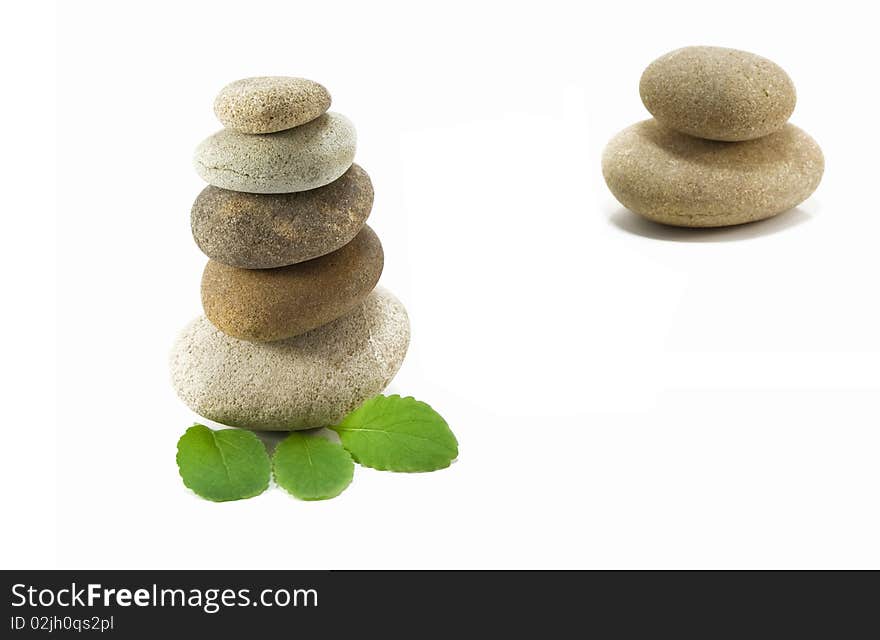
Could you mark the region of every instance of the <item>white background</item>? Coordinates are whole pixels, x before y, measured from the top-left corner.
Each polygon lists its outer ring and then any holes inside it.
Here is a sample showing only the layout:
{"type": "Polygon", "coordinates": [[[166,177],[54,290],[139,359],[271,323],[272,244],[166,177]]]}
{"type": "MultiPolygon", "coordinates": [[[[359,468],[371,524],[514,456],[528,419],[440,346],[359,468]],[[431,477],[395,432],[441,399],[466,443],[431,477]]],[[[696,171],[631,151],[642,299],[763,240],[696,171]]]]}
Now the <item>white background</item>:
{"type": "Polygon", "coordinates": [[[27,17],[4,4],[4,256],[3,567],[125,568],[365,568],[880,567],[880,324],[877,184],[877,20],[865,3],[741,2],[484,3],[248,2],[65,2],[31,6],[27,17]],[[195,144],[219,127],[211,111],[215,92],[234,78],[274,73],[320,80],[359,129],[358,162],[371,174],[377,194],[370,222],[385,244],[384,284],[407,304],[413,327],[411,352],[389,391],[417,396],[440,410],[460,439],[461,457],[449,470],[416,476],[357,469],[351,487],[336,500],[300,503],[275,486],[255,499],[220,505],[201,500],[182,486],[174,461],[177,437],[196,419],[176,397],[168,381],[167,354],[177,331],[200,311],[199,279],[205,261],[189,235],[189,207],[202,185],[189,164],[195,144]],[[733,46],[768,56],[790,72],[800,98],[792,121],[811,133],[825,150],[827,169],[817,193],[799,208],[770,221],[728,230],[696,232],[654,226],[622,210],[604,186],[599,166],[602,147],[615,132],[647,116],[636,91],[643,67],[668,50],[691,44],[733,46]]]}

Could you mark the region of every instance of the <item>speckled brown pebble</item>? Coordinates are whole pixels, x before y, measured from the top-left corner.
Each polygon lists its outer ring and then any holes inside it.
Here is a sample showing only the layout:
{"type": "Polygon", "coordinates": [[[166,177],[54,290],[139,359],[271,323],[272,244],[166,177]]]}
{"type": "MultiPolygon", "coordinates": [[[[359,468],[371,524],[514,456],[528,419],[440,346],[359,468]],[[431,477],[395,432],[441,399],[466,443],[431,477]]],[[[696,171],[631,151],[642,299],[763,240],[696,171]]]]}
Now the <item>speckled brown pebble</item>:
{"type": "Polygon", "coordinates": [[[309,261],[275,269],[251,270],[228,266],[213,260],[209,261],[204,270],[201,287],[203,308],[209,320],[228,335],[248,341],[274,341],[298,335],[332,321],[350,311],[368,295],[379,279],[383,266],[383,252],[379,239],[368,226],[364,227],[352,241],[336,251],[309,261]]]}
{"type": "Polygon", "coordinates": [[[222,333],[204,317],[199,317],[185,328],[175,343],[170,360],[172,383],[179,396],[196,414],[226,425],[261,430],[291,430],[315,428],[336,424],[349,412],[384,389],[401,366],[408,347],[410,331],[407,315],[403,305],[387,291],[377,288],[348,314],[328,324],[294,338],[268,343],[256,343],[239,340],[222,333]]]}
{"type": "Polygon", "coordinates": [[[687,47],[670,52],[651,63],[642,74],[639,90],[644,106],[663,125],[681,132],[707,139],[729,141],[750,140],[769,134],[782,128],[794,110],[796,99],[795,87],[786,72],[771,61],[752,53],[720,47],[687,47]]]}
{"type": "Polygon", "coordinates": [[[226,265],[252,269],[276,268],[310,260],[334,251],[350,241],[362,228],[371,210],[374,195],[369,175],[355,163],[341,178],[323,187],[306,191],[287,194],[251,194],[208,186],[197,197],[191,211],[191,226],[195,241],[207,256],[226,265]]]}
{"type": "Polygon", "coordinates": [[[233,82],[222,89],[215,100],[214,111],[221,123],[227,128],[244,133],[257,134],[277,132],[304,124],[316,118],[327,111],[331,103],[331,96],[325,87],[313,81],[301,78],[278,76],[246,78],[233,82]]]}
{"type": "Polygon", "coordinates": [[[628,209],[655,221],[677,226],[706,227],[733,225],[767,218],[794,207],[811,195],[820,182],[824,168],[823,154],[814,140],[799,128],[789,124],[776,133],[748,142],[722,142],[699,139],[663,127],[654,120],[646,120],[623,130],[610,141],[603,154],[602,167],[606,183],[616,198],[628,209]]]}

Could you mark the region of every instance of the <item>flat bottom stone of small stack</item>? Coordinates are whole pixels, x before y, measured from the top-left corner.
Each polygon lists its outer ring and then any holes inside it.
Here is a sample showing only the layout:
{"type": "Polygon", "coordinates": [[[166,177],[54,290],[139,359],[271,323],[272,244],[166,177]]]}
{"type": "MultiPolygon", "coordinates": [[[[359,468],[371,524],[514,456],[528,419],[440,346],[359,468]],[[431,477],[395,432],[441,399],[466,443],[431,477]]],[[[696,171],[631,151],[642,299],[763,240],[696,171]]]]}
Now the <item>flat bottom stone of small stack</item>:
{"type": "Polygon", "coordinates": [[[198,415],[222,424],[255,430],[299,430],[333,425],[367,399],[383,391],[401,366],[409,344],[410,331],[408,317],[404,307],[390,292],[378,287],[353,312],[317,329],[290,339],[268,343],[256,343],[239,340],[222,333],[204,317],[197,318],[184,329],[174,346],[171,358],[172,383],[180,398],[198,415]]]}
{"type": "Polygon", "coordinates": [[[724,142],[700,139],[664,127],[655,120],[646,120],[629,127],[616,135],[608,144],[603,154],[602,169],[608,187],[621,204],[630,210],[654,221],[674,226],[695,227],[713,227],[735,225],[765,219],[795,207],[811,195],[820,182],[824,169],[824,158],[820,148],[812,138],[794,125],[787,124],[779,131],[756,139],[738,142],[724,142]]]}

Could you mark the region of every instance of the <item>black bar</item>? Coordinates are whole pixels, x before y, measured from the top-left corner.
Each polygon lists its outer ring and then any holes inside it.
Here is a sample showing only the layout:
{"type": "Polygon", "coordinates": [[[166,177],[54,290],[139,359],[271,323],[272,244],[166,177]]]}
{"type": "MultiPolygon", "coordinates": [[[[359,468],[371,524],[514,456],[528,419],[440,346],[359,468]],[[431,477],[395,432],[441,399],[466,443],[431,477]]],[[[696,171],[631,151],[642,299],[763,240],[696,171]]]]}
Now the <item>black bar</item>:
{"type": "Polygon", "coordinates": [[[473,636],[479,629],[525,637],[654,637],[658,634],[707,638],[734,635],[738,637],[792,637],[797,632],[813,637],[844,638],[877,637],[879,624],[875,612],[880,592],[874,572],[811,572],[631,571],[627,572],[475,571],[87,571],[2,571],[4,614],[0,637],[160,637],[194,631],[201,638],[251,638],[255,632],[272,631],[279,638],[295,637],[336,638],[347,632],[368,638],[424,638],[444,634],[473,636]],[[74,631],[75,620],[112,624],[112,628],[74,631]],[[76,592],[76,606],[58,606],[57,597],[65,605],[76,592]],[[188,596],[185,606],[177,593],[160,590],[180,590],[188,596]],[[223,604],[223,588],[235,592],[223,604]],[[89,584],[97,596],[89,602],[89,584]],[[42,598],[44,606],[30,606],[42,598]],[[154,606],[164,596],[165,606],[154,606]]]}

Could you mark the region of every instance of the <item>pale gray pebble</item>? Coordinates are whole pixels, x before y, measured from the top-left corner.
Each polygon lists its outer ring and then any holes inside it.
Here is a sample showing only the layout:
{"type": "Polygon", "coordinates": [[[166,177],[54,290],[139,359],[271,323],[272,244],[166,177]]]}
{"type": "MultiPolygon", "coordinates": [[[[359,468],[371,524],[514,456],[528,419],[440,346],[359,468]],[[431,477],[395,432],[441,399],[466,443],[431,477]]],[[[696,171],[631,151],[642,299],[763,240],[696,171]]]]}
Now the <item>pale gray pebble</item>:
{"type": "Polygon", "coordinates": [[[371,397],[382,392],[400,368],[408,348],[410,333],[408,316],[401,302],[384,289],[378,287],[353,312],[317,329],[290,339],[268,343],[256,343],[239,340],[223,333],[202,316],[190,323],[179,336],[172,351],[170,366],[173,386],[181,399],[198,415],[221,424],[256,430],[287,431],[336,425],[345,415],[371,397]]]}
{"type": "Polygon", "coordinates": [[[208,137],[197,147],[194,158],[194,166],[200,177],[210,184],[224,189],[254,193],[292,193],[317,188],[333,182],[345,173],[353,163],[356,147],[356,132],[352,123],[340,113],[328,112],[303,125],[276,133],[253,135],[226,129],[221,130],[208,137]]]}

